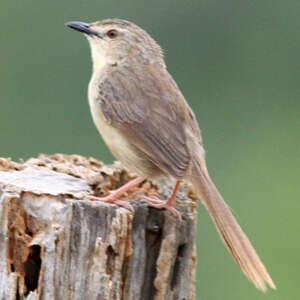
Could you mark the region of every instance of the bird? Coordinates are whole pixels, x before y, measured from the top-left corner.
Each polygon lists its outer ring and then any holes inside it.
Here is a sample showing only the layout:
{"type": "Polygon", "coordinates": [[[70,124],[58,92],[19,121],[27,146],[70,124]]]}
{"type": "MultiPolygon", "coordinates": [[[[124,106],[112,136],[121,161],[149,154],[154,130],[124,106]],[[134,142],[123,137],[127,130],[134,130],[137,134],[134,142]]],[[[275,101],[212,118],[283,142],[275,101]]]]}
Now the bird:
{"type": "Polygon", "coordinates": [[[181,214],[175,209],[176,195],[182,181],[192,184],[198,196],[208,211],[222,240],[241,270],[258,289],[266,291],[268,286],[275,289],[275,284],[250,241],[243,231],[209,175],[205,159],[205,152],[200,130],[194,113],[185,99],[178,86],[168,71],[165,63],[162,49],[154,39],[144,30],[132,22],[115,18],[88,23],[73,20],[65,25],[84,34],[90,45],[93,66],[93,70],[88,89],[88,99],[93,121],[100,134],[113,155],[130,171],[135,172],[138,176],[110,194],[109,196],[101,198],[96,197],[98,200],[122,205],[130,209],[130,205],[120,198],[126,191],[148,179],[158,178],[162,176],[170,176],[176,180],[172,195],[166,200],[162,200],[156,197],[146,197],[142,198],[151,206],[160,209],[167,209],[179,219],[181,214]]]}

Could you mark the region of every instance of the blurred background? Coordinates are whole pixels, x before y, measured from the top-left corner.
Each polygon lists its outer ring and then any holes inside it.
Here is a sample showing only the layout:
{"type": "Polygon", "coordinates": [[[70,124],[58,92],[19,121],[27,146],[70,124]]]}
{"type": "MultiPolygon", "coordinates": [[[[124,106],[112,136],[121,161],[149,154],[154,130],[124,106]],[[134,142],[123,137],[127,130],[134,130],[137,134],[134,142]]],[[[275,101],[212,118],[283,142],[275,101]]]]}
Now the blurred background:
{"type": "Polygon", "coordinates": [[[86,40],[82,35],[65,27],[63,23],[73,20],[89,22],[110,17],[128,18],[148,31],[164,49],[168,67],[196,114],[202,130],[210,172],[225,199],[232,208],[242,226],[250,237],[278,287],[278,291],[269,291],[265,295],[255,289],[241,273],[223,246],[204,208],[199,205],[198,240],[197,299],[229,300],[264,299],[300,299],[300,217],[299,159],[300,139],[300,17],[300,2],[296,0],[281,1],[277,0],[226,0],[182,0],[124,1],[93,0],[41,1],[27,0],[23,1],[2,1],[0,15],[0,43],[1,47],[0,70],[0,156],[25,159],[43,153],[75,153],[87,156],[93,156],[108,163],[112,162],[113,158],[98,135],[91,119],[86,97],[91,68],[89,48],[86,40]]]}

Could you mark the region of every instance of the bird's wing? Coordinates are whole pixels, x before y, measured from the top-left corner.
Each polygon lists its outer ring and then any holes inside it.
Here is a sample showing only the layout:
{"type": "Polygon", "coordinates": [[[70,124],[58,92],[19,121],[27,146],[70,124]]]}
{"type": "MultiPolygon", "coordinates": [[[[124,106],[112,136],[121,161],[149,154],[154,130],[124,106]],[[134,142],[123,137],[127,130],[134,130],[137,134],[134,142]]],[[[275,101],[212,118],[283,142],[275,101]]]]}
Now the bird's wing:
{"type": "Polygon", "coordinates": [[[185,111],[190,109],[186,103],[175,82],[166,70],[160,66],[155,69],[153,66],[145,66],[143,70],[138,70],[127,67],[120,68],[111,73],[102,83],[99,89],[99,98],[104,116],[111,125],[116,128],[134,145],[140,150],[147,154],[148,158],[161,169],[173,176],[177,178],[182,178],[187,170],[191,158],[187,145],[185,127],[185,111]]]}

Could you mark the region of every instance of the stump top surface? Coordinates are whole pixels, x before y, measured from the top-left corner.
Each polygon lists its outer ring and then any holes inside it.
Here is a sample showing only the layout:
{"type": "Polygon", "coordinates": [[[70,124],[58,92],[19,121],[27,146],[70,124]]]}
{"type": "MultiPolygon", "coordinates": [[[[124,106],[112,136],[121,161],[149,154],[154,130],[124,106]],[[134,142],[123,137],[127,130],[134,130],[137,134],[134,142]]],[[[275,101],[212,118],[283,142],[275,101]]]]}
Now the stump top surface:
{"type": "Polygon", "coordinates": [[[23,191],[28,191],[39,194],[49,194],[53,195],[68,194],[72,194],[80,192],[90,192],[91,190],[90,186],[88,185],[87,181],[62,173],[57,172],[43,168],[37,168],[29,167],[21,171],[10,171],[4,172],[0,171],[0,184],[15,186],[18,190],[19,189],[23,191]]]}

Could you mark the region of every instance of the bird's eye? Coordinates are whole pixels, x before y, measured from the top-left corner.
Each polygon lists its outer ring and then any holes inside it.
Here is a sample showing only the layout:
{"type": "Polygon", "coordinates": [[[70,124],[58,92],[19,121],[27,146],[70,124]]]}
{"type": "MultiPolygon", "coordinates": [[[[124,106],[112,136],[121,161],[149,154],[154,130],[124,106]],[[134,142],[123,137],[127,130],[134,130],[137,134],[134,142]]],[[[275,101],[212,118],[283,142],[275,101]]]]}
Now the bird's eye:
{"type": "Polygon", "coordinates": [[[114,29],[110,29],[112,30],[107,31],[106,35],[110,38],[112,39],[117,37],[118,35],[118,31],[114,29]]]}

